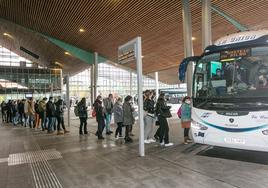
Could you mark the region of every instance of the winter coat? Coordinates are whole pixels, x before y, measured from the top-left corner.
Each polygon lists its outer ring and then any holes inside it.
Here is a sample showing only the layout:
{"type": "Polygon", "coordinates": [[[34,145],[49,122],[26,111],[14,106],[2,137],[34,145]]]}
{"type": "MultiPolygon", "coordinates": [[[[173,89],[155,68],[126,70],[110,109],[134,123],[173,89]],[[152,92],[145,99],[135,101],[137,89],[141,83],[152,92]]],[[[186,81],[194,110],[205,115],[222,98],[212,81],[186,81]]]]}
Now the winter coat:
{"type": "Polygon", "coordinates": [[[28,106],[27,114],[32,116],[33,115],[35,114],[34,106],[34,102],[33,101],[29,101],[27,106],[28,106]]]}
{"type": "Polygon", "coordinates": [[[166,103],[165,99],[161,98],[159,98],[156,105],[156,112],[157,116],[160,116],[165,118],[165,115],[163,114],[167,113],[164,111],[169,111],[171,107],[166,105],[166,103]]]}
{"type": "Polygon", "coordinates": [[[113,101],[110,100],[110,98],[105,98],[103,101],[104,108],[104,112],[110,114],[112,114],[113,106],[113,101]]]}
{"type": "Polygon", "coordinates": [[[52,101],[48,101],[46,105],[46,111],[47,117],[55,117],[56,115],[56,109],[54,103],[52,101]]]}
{"type": "Polygon", "coordinates": [[[41,100],[38,105],[39,111],[41,113],[46,112],[46,104],[45,100],[41,100]]]}
{"type": "Polygon", "coordinates": [[[104,109],[102,105],[102,102],[99,100],[95,100],[94,104],[93,104],[95,112],[96,112],[96,120],[97,122],[104,121],[105,118],[104,109]]]}
{"type": "Polygon", "coordinates": [[[150,99],[145,99],[144,104],[144,108],[143,106],[144,111],[146,111],[148,113],[153,115],[155,111],[154,110],[154,101],[150,99]]]}
{"type": "Polygon", "coordinates": [[[64,113],[63,101],[64,100],[60,99],[55,103],[56,107],[56,116],[59,117],[63,117],[64,113]]]}
{"type": "Polygon", "coordinates": [[[182,109],[181,114],[181,120],[182,122],[191,121],[191,108],[190,104],[184,103],[183,102],[181,109],[182,107],[181,111],[182,109]]]}
{"type": "Polygon", "coordinates": [[[24,101],[23,103],[22,101],[18,103],[18,112],[20,113],[24,113],[24,101]]]}
{"type": "Polygon", "coordinates": [[[133,125],[135,122],[135,120],[133,116],[134,109],[129,102],[124,102],[123,107],[123,125],[133,125]]]}
{"type": "Polygon", "coordinates": [[[117,123],[123,122],[123,108],[122,104],[120,104],[116,102],[113,108],[114,118],[114,122],[117,123]]]}
{"type": "Polygon", "coordinates": [[[81,101],[77,104],[78,108],[78,112],[79,118],[88,118],[88,113],[86,104],[83,104],[81,101]]]}

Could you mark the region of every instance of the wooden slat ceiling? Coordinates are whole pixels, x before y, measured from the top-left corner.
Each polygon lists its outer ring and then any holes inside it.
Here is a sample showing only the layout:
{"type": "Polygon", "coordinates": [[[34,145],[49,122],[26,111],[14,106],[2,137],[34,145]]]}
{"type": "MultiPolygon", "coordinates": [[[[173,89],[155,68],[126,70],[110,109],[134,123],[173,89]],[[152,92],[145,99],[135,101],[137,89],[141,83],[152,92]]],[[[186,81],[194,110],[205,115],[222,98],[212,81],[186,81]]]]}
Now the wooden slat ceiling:
{"type": "MultiPolygon", "coordinates": [[[[143,53],[143,65],[144,73],[151,73],[157,71],[165,70],[159,79],[171,83],[177,83],[177,68],[183,57],[182,10],[181,0],[75,0],[2,0],[0,3],[0,17],[34,30],[56,38],[86,50],[95,51],[113,61],[117,61],[117,47],[139,35],[142,37],[143,53]],[[79,33],[80,28],[86,29],[84,33],[79,33]]],[[[260,0],[243,0],[239,1],[235,0],[212,0],[212,4],[242,24],[250,29],[267,29],[268,25],[268,10],[268,1],[260,0]]],[[[199,0],[191,0],[193,35],[196,39],[194,42],[194,50],[195,54],[201,54],[201,4],[199,0]]],[[[212,14],[212,26],[213,40],[227,34],[233,33],[239,31],[225,19],[214,12],[212,14]]],[[[135,68],[134,64],[128,64],[129,67],[135,68]]]]}
{"type": "Polygon", "coordinates": [[[0,33],[7,33],[11,36],[8,37],[0,34],[0,44],[4,47],[23,57],[41,65],[46,67],[53,68],[58,68],[60,67],[54,63],[57,62],[61,64],[60,68],[62,68],[64,73],[67,74],[72,75],[79,72],[84,69],[89,67],[90,65],[87,64],[73,56],[65,55],[64,50],[53,44],[46,39],[42,37],[38,34],[32,32],[22,27],[0,19],[0,33]],[[40,57],[37,59],[19,49],[21,46],[34,53],[40,57]]]}

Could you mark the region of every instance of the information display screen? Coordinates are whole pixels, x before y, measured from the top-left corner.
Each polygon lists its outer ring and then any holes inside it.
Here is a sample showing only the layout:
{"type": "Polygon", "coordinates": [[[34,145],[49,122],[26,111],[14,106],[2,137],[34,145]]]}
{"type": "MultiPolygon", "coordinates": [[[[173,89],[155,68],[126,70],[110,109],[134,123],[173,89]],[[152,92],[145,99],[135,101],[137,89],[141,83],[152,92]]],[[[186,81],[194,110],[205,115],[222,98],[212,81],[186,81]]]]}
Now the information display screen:
{"type": "Polygon", "coordinates": [[[220,54],[220,58],[221,60],[226,59],[228,59],[240,57],[246,57],[251,56],[251,48],[246,48],[244,49],[238,49],[232,50],[222,51],[220,54]]]}

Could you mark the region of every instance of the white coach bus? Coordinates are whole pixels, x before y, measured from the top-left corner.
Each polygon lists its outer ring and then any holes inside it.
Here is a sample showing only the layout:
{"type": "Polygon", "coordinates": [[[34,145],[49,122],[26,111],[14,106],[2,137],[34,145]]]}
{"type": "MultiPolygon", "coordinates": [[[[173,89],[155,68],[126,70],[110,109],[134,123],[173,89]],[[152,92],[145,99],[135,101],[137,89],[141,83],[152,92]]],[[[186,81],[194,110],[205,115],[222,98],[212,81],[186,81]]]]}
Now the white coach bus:
{"type": "Polygon", "coordinates": [[[197,56],[184,59],[179,68],[179,74],[180,80],[184,80],[186,70],[188,63],[194,63],[195,67],[193,80],[192,93],[192,122],[191,126],[193,139],[197,143],[233,148],[261,151],[268,151],[268,31],[262,30],[260,31],[251,31],[238,33],[226,36],[216,41],[215,44],[207,47],[202,55],[198,57],[197,56]]]}

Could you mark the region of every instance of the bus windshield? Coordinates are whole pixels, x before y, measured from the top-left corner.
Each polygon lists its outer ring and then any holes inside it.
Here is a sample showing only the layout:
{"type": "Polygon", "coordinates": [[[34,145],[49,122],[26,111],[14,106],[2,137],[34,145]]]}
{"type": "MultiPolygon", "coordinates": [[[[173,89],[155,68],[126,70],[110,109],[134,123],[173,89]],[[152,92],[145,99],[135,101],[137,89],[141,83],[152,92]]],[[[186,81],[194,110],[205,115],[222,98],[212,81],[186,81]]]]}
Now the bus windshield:
{"type": "Polygon", "coordinates": [[[252,48],[229,50],[211,54],[204,56],[197,62],[194,76],[193,95],[195,100],[193,104],[199,106],[206,105],[210,102],[216,106],[221,106],[219,103],[227,105],[228,108],[231,107],[231,103],[238,105],[244,103],[249,102],[256,106],[255,102],[259,102],[257,103],[268,101],[268,47],[256,47],[252,48]]]}

